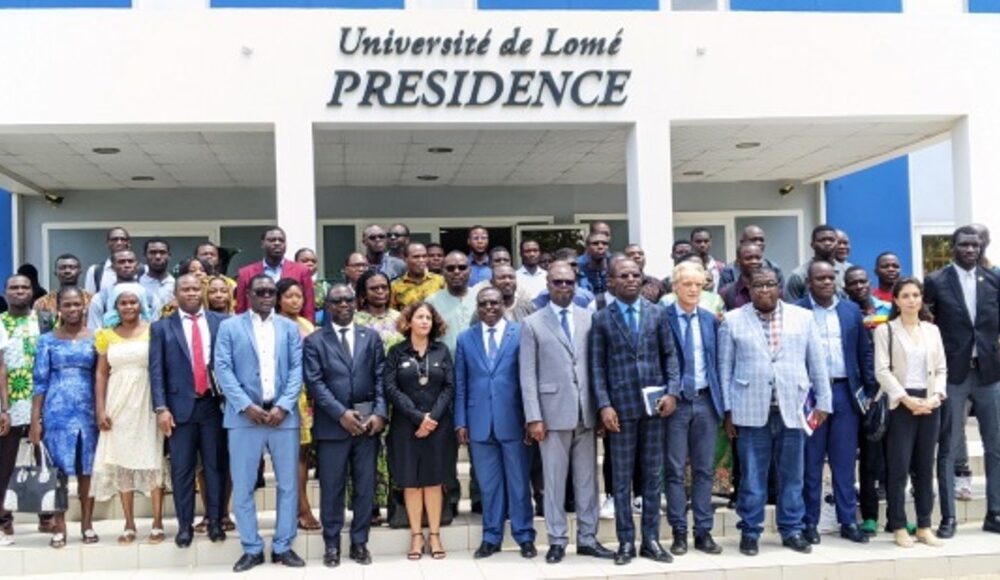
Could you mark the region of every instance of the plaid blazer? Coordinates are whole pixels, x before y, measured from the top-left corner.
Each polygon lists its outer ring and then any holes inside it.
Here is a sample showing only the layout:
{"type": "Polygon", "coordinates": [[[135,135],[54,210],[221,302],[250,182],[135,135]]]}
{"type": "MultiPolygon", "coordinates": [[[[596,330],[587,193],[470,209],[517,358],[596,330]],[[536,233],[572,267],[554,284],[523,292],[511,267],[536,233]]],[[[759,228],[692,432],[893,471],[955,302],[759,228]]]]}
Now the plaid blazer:
{"type": "Polygon", "coordinates": [[[645,386],[664,386],[673,392],[679,386],[679,367],[672,336],[663,308],[641,298],[638,340],[632,334],[617,304],[611,305],[595,314],[590,335],[590,368],[591,384],[597,408],[613,407],[622,421],[637,420],[645,415],[641,391],[645,386]]]}

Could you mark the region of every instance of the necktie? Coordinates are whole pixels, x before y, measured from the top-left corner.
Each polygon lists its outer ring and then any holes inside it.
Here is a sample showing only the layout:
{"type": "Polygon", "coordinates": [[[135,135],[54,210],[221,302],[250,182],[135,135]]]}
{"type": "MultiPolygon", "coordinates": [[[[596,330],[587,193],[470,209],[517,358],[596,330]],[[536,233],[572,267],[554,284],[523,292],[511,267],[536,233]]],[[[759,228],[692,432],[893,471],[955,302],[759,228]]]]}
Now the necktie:
{"type": "Polygon", "coordinates": [[[347,336],[350,328],[343,328],[339,330],[341,337],[341,345],[348,360],[353,362],[350,347],[347,336]]]}
{"type": "Polygon", "coordinates": [[[638,323],[636,314],[636,310],[633,306],[629,306],[626,310],[626,315],[627,323],[632,334],[637,336],[638,332],[638,323]]]}
{"type": "Polygon", "coordinates": [[[572,349],[573,344],[573,340],[567,317],[568,313],[568,309],[562,309],[560,312],[560,324],[564,333],[568,340],[572,349]]]}
{"type": "Polygon", "coordinates": [[[682,348],[684,360],[684,369],[682,379],[682,385],[684,397],[689,400],[693,400],[696,394],[695,379],[694,340],[693,318],[694,314],[683,314],[682,316],[686,323],[684,338],[682,348]]]}
{"type": "Polygon", "coordinates": [[[498,344],[496,340],[496,328],[488,328],[488,351],[487,353],[490,360],[495,360],[498,352],[498,344]]]}
{"type": "Polygon", "coordinates": [[[200,313],[187,316],[192,325],[191,336],[191,350],[194,384],[196,396],[200,397],[205,395],[209,390],[209,383],[203,347],[203,341],[199,324],[199,320],[201,316],[200,313]]]}

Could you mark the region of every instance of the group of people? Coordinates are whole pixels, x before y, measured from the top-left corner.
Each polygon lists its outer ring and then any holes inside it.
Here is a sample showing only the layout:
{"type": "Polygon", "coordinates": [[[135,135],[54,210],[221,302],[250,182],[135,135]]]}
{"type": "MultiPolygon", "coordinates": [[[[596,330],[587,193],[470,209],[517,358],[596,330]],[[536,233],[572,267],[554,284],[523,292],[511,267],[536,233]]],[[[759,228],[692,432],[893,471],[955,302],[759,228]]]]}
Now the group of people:
{"type": "MultiPolygon", "coordinates": [[[[123,227],[107,232],[108,260],[84,270],[78,259],[66,253],[54,261],[60,289],[45,294],[31,277],[17,273],[5,282],[6,311],[0,316],[0,498],[4,495],[23,439],[44,446],[62,473],[77,479],[83,543],[100,541],[93,527],[93,503],[120,496],[126,521],[118,543],[135,543],[134,492],[152,497],[151,543],[163,542],[163,493],[169,482],[178,522],[175,545],[188,548],[197,532],[218,543],[236,529],[244,552],[233,570],[246,571],[265,562],[255,499],[267,453],[275,475],[277,516],[270,560],[293,568],[306,565],[291,547],[298,530],[322,530],[327,567],[340,565],[346,503],[351,505],[348,558],[369,564],[368,531],[386,515],[412,531],[408,559],[446,557],[439,528],[457,513],[457,446],[468,446],[473,475],[473,510],[482,513],[482,542],[473,556],[485,559],[501,549],[506,521],[523,557],[536,557],[534,515],[545,516],[549,564],[564,560],[569,542],[568,511],[576,511],[576,554],[627,563],[638,555],[662,563],[688,552],[689,526],[696,551],[722,553],[713,536],[713,493],[731,493],[741,532],[740,553],[756,556],[768,501],[775,503],[782,545],[803,553],[818,544],[824,465],[829,463],[841,538],[864,544],[877,532],[879,494],[888,498],[888,530],[900,546],[937,545],[956,534],[955,500],[972,497],[964,430],[970,406],[982,433],[987,484],[986,532],[1000,532],[1000,271],[984,259],[990,233],[982,226],[962,226],[952,236],[953,262],[923,281],[903,276],[899,258],[888,251],[876,259],[874,289],[864,268],[850,264],[848,235],[823,224],[811,232],[812,258],[786,275],[765,255],[765,231],[747,226],[732,264],[711,257],[711,232],[701,227],[673,245],[673,275],[662,280],[645,273],[645,251],[635,243],[613,253],[610,227],[595,221],[580,256],[568,247],[546,255],[534,239],[521,241],[519,269],[506,248],[490,246],[487,228],[470,228],[467,253],[411,241],[405,224],[364,229],[361,251],[347,256],[340,280],[330,283],[316,273],[316,252],[304,248],[287,260],[285,231],[271,226],[261,236],[262,259],[240,269],[235,281],[220,270],[220,248],[204,242],[170,274],[171,248],[163,238],[146,241],[142,265],[123,227]],[[886,433],[873,436],[862,426],[865,411],[883,397],[891,410],[886,433]],[[596,540],[600,519],[613,519],[619,548],[611,551],[596,540]],[[318,522],[304,492],[312,465],[321,486],[318,522]],[[663,496],[673,540],[668,551],[658,542],[663,496]],[[912,530],[905,511],[907,480],[912,482],[917,520],[912,530]],[[932,531],[935,469],[943,521],[932,531]],[[604,506],[598,480],[598,439],[603,440],[604,506]],[[201,494],[205,518],[196,524],[196,492],[201,494]],[[638,550],[632,510],[641,512],[638,550]]],[[[38,515],[53,548],[66,546],[67,532],[63,513],[38,515]]],[[[11,513],[0,516],[0,546],[14,543],[11,513]]]]}

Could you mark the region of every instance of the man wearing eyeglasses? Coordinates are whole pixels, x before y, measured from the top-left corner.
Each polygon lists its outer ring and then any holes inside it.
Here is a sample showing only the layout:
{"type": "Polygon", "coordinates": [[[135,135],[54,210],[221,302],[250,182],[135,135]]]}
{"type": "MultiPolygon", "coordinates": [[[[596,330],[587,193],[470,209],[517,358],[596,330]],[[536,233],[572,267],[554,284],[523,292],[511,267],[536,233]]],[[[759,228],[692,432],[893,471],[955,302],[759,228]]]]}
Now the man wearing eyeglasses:
{"type": "Polygon", "coordinates": [[[84,288],[90,295],[96,295],[100,289],[112,286],[117,282],[117,275],[113,266],[113,255],[119,251],[131,249],[131,239],[127,229],[120,227],[115,227],[108,230],[106,236],[106,242],[109,258],[102,264],[93,264],[87,270],[84,277],[84,288]]]}
{"type": "Polygon", "coordinates": [[[445,290],[437,292],[426,301],[435,307],[447,324],[447,329],[442,340],[454,357],[458,335],[469,326],[473,315],[476,311],[476,297],[469,288],[470,266],[468,257],[460,251],[454,250],[445,257],[444,266],[445,290]]]}
{"type": "Polygon", "coordinates": [[[406,270],[406,264],[400,259],[387,254],[387,235],[384,229],[377,225],[371,225],[364,230],[361,242],[366,250],[366,257],[371,267],[383,273],[391,280],[401,276],[406,270]]]}
{"type": "Polygon", "coordinates": [[[391,225],[387,233],[388,249],[388,255],[396,258],[405,260],[406,249],[411,242],[409,229],[405,224],[399,223],[391,225]]]}
{"type": "Polygon", "coordinates": [[[818,428],[832,410],[832,398],[824,344],[811,312],[798,306],[781,302],[779,285],[775,271],[760,267],[750,277],[752,302],[726,314],[719,332],[719,380],[723,390],[726,432],[731,439],[738,436],[737,446],[742,473],[735,509],[741,520],[737,526],[741,531],[740,553],[756,556],[763,525],[768,492],[768,473],[774,456],[778,479],[777,524],[783,545],[798,552],[810,553],[812,545],[803,535],[805,510],[803,491],[805,438],[803,406],[809,394],[815,398],[814,410],[811,414],[812,428],[818,428]]]}

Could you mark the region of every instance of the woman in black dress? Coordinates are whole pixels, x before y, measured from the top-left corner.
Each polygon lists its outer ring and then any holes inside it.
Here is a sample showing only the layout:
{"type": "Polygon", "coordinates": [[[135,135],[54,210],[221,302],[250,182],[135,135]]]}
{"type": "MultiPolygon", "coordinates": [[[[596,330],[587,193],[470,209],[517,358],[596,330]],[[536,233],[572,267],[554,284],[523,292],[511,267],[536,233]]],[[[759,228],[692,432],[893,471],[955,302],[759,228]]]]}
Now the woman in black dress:
{"type": "Polygon", "coordinates": [[[419,302],[404,309],[399,320],[399,329],[406,339],[391,349],[387,356],[385,382],[386,393],[392,404],[391,421],[387,439],[391,479],[404,490],[404,501],[411,531],[411,547],[407,558],[417,561],[428,544],[433,558],[440,559],[446,557],[440,538],[440,524],[443,505],[443,484],[455,478],[457,446],[451,407],[454,391],[452,359],[446,346],[437,339],[445,333],[446,326],[442,318],[430,304],[419,302]],[[422,518],[425,508],[429,530],[426,543],[422,533],[422,518]]]}

